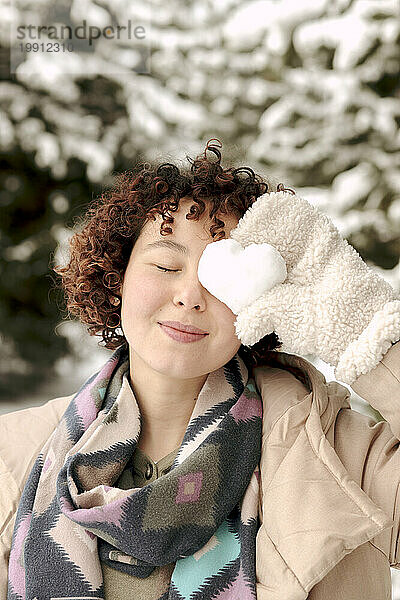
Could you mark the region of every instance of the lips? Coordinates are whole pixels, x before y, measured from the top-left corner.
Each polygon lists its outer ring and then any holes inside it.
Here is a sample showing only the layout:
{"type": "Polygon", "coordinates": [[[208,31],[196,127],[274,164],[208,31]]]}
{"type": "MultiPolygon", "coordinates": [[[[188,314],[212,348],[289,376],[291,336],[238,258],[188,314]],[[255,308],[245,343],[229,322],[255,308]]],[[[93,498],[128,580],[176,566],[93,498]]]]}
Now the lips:
{"type": "Polygon", "coordinates": [[[162,324],[160,325],[166,325],[164,326],[170,327],[178,331],[192,334],[207,335],[208,335],[208,332],[191,325],[187,325],[176,321],[163,321],[158,323],[162,324]]]}
{"type": "Polygon", "coordinates": [[[203,334],[184,332],[159,322],[160,327],[166,334],[168,336],[178,342],[186,343],[199,342],[204,339],[209,335],[207,334],[203,334]]]}

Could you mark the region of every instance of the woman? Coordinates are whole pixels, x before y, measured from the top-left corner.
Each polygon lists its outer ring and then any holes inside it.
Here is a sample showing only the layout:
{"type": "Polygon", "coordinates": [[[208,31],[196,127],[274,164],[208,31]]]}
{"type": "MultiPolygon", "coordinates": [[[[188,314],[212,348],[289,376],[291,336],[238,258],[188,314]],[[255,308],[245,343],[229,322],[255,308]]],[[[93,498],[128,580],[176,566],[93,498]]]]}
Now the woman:
{"type": "Polygon", "coordinates": [[[73,396],[55,399],[41,407],[3,416],[0,454],[3,483],[0,504],[2,559],[0,587],[9,600],[67,598],[219,599],[390,598],[390,565],[399,568],[400,376],[400,303],[387,283],[370,272],[359,256],[340,237],[330,221],[291,191],[267,192],[269,186],[249,168],[222,169],[219,146],[210,142],[188,171],[181,172],[173,165],[147,166],[119,177],[115,187],[88,210],[83,229],[72,238],[69,264],[60,269],[69,309],[115,353],[73,396]],[[329,383],[306,359],[278,350],[282,344],[293,352],[313,352],[336,367],[336,372],[388,420],[378,423],[350,409],[348,389],[336,382],[329,383]],[[212,150],[218,160],[208,160],[207,150],[212,150]]]}

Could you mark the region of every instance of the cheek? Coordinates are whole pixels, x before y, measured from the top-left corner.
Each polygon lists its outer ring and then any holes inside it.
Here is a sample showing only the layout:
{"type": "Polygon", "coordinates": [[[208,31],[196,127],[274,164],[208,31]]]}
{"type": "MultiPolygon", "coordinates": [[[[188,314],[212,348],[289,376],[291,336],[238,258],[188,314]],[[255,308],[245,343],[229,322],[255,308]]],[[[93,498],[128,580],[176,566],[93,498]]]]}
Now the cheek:
{"type": "Polygon", "coordinates": [[[150,276],[138,273],[136,274],[131,274],[125,279],[123,288],[122,301],[122,320],[129,321],[136,315],[144,315],[153,314],[159,307],[164,297],[165,291],[165,287],[159,285],[159,281],[150,276]]]}
{"type": "Polygon", "coordinates": [[[222,303],[218,303],[218,310],[217,321],[221,326],[226,336],[230,338],[233,343],[237,342],[240,343],[237,337],[234,324],[236,320],[236,316],[227,306],[222,303]]]}

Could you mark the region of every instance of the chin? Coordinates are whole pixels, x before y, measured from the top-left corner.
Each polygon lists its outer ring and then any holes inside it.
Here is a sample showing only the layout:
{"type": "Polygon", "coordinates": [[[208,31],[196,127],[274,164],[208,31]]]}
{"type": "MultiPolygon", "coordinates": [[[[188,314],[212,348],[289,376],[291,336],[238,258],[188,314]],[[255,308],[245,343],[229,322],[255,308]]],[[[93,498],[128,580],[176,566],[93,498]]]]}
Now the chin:
{"type": "Polygon", "coordinates": [[[197,359],[178,361],[176,356],[171,355],[167,358],[161,359],[157,362],[152,359],[151,364],[153,369],[167,376],[178,379],[189,379],[199,377],[210,371],[202,369],[197,359]]]}

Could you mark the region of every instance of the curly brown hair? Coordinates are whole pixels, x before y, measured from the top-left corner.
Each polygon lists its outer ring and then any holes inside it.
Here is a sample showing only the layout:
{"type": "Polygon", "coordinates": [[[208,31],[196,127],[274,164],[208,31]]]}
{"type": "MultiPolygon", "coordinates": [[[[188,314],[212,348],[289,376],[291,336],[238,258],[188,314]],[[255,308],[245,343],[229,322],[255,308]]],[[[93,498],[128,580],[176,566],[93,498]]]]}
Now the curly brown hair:
{"type": "MultiPolygon", "coordinates": [[[[170,213],[177,212],[181,198],[189,196],[193,203],[185,219],[198,220],[205,210],[207,201],[211,206],[210,213],[213,223],[210,228],[210,234],[216,241],[225,237],[224,221],[217,217],[231,212],[239,219],[256,199],[269,190],[268,184],[249,167],[225,168],[221,167],[221,142],[215,138],[207,142],[204,152],[193,160],[186,156],[191,166],[180,169],[172,163],[153,164],[148,162],[142,163],[131,170],[117,174],[113,186],[90,203],[86,212],[78,221],[79,229],[70,240],[70,257],[67,266],[52,268],[60,276],[68,313],[85,324],[90,335],[98,335],[103,338],[99,343],[110,349],[114,349],[127,342],[120,325],[121,296],[119,292],[132,249],[145,223],[150,219],[156,220],[156,214],[162,215],[161,235],[172,233],[171,225],[174,220],[170,213]],[[206,152],[211,151],[218,159],[211,160],[206,152]]],[[[267,353],[280,347],[281,343],[274,331],[250,347],[241,345],[238,352],[249,368],[262,364],[267,353]]],[[[278,184],[277,191],[285,189],[283,184],[278,184]]]]}

